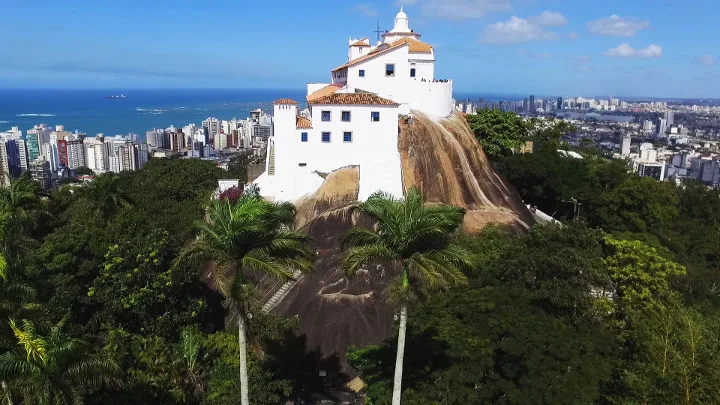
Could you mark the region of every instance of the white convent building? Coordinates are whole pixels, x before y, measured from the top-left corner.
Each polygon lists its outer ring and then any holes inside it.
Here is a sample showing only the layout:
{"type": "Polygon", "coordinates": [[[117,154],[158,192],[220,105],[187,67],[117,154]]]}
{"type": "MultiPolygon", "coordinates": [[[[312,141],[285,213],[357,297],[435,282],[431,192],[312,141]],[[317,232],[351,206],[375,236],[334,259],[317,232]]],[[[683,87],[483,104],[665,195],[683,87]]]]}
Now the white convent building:
{"type": "Polygon", "coordinates": [[[435,58],[432,46],[421,41],[419,34],[410,29],[408,17],[401,8],[395,19],[394,28],[383,35],[383,40],[373,47],[368,38],[349,40],[348,62],[332,70],[332,83],[312,83],[307,85],[307,100],[309,113],[302,114],[296,101],[288,99],[274,101],[274,135],[269,138],[265,172],[255,181],[264,197],[277,201],[296,201],[304,196],[315,192],[323,182],[323,175],[346,166],[360,166],[360,180],[359,199],[363,201],[376,191],[384,191],[399,197],[403,195],[401,164],[398,148],[398,119],[414,110],[433,118],[444,118],[453,112],[452,82],[448,80],[436,80],[434,76],[435,58]]]}

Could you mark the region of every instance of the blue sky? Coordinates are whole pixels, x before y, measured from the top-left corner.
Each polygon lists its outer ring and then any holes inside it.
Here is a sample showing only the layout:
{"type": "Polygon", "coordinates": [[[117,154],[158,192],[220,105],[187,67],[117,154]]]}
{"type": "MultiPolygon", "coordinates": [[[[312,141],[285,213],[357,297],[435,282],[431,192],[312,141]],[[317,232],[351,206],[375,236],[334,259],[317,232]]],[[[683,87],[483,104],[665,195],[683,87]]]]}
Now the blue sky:
{"type": "MultiPolygon", "coordinates": [[[[160,0],[28,1],[0,0],[3,27],[0,31],[0,88],[302,88],[306,82],[329,81],[329,71],[346,60],[348,37],[372,36],[378,18],[383,29],[390,29],[401,2],[362,0],[320,1],[160,0]]],[[[456,91],[513,94],[666,97],[720,97],[720,24],[720,1],[708,0],[404,0],[411,27],[423,35],[423,40],[435,46],[438,78],[453,78],[456,91]]]]}

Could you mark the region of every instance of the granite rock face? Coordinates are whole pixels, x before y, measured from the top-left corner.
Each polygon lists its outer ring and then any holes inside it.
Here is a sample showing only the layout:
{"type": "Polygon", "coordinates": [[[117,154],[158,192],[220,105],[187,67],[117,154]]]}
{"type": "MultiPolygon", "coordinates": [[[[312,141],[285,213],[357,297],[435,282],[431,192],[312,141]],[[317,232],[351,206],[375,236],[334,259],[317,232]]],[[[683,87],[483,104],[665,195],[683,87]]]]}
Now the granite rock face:
{"type": "MultiPolygon", "coordinates": [[[[298,201],[297,227],[312,238],[311,249],[316,253],[315,272],[303,277],[274,309],[274,313],[289,317],[299,317],[301,333],[307,336],[307,350],[319,350],[323,356],[337,358],[344,373],[353,377],[354,373],[346,364],[347,347],[377,344],[393,335],[394,308],[387,301],[384,291],[398,273],[397,269],[374,265],[361,270],[353,279],[347,280],[340,265],[343,234],[352,227],[373,225],[366,218],[360,217],[356,212],[360,172],[358,167],[346,167],[327,174],[324,183],[316,193],[298,201]]],[[[445,203],[463,207],[468,210],[463,227],[464,232],[476,232],[489,223],[505,224],[517,233],[524,233],[534,222],[518,193],[495,173],[463,117],[455,114],[440,122],[435,122],[420,114],[414,113],[411,122],[401,118],[399,123],[400,133],[398,149],[401,155],[404,188],[418,187],[429,203],[445,203]]]]}

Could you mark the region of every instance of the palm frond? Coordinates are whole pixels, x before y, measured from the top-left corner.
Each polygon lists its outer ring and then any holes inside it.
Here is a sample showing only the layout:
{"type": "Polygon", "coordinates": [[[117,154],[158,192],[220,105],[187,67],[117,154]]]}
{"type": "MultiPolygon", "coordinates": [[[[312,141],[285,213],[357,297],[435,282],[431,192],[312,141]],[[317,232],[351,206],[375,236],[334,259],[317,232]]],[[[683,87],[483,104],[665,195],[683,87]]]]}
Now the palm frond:
{"type": "Polygon", "coordinates": [[[0,380],[7,381],[12,381],[18,379],[26,379],[35,374],[36,374],[37,366],[26,359],[23,352],[22,354],[16,351],[12,351],[0,355],[0,380]]]}
{"type": "Polygon", "coordinates": [[[350,247],[361,246],[376,244],[381,242],[381,237],[375,232],[371,230],[365,228],[361,228],[357,227],[350,230],[345,233],[342,244],[343,249],[350,247]]]}
{"type": "Polygon", "coordinates": [[[92,392],[98,390],[106,388],[117,388],[122,386],[121,370],[115,362],[108,358],[100,356],[90,356],[90,357],[77,361],[71,366],[67,370],[65,374],[70,382],[73,382],[75,386],[79,386],[92,392]]]}
{"type": "Polygon", "coordinates": [[[397,259],[396,255],[392,251],[382,244],[370,245],[360,246],[348,249],[342,260],[342,266],[348,277],[354,276],[359,268],[364,265],[374,262],[391,261],[397,259]]]}
{"type": "Polygon", "coordinates": [[[292,271],[280,261],[276,258],[270,255],[266,250],[256,249],[247,253],[242,259],[242,266],[257,272],[264,273],[276,278],[286,281],[294,279],[292,271]]]}
{"type": "Polygon", "coordinates": [[[36,332],[35,326],[30,322],[24,319],[20,328],[15,321],[11,319],[9,322],[10,327],[19,344],[23,349],[28,361],[44,363],[47,355],[46,341],[40,336],[36,332]]]}

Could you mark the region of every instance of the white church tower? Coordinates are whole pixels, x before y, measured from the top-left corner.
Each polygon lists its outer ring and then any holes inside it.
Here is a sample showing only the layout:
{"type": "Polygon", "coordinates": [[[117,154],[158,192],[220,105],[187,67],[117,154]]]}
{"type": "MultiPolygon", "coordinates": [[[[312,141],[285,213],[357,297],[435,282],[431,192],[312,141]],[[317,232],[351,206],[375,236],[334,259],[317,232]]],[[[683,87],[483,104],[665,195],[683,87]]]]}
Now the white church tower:
{"type": "Polygon", "coordinates": [[[348,61],[332,70],[330,83],[308,83],[306,99],[310,115],[301,116],[297,101],[286,99],[277,100],[274,104],[274,134],[268,141],[266,171],[255,181],[264,197],[272,200],[293,202],[316,191],[323,182],[325,174],[347,166],[358,166],[360,171],[359,200],[364,201],[376,191],[384,191],[401,198],[403,194],[401,163],[398,148],[398,120],[410,113],[421,113],[436,119],[448,117],[455,108],[452,97],[453,85],[452,80],[440,80],[435,77],[435,53],[431,45],[420,40],[421,35],[411,30],[408,16],[402,8],[396,16],[393,29],[383,34],[383,42],[373,47],[368,37],[348,40],[348,61]]]}
{"type": "Polygon", "coordinates": [[[384,43],[391,43],[399,39],[406,38],[411,38],[416,40],[420,39],[421,35],[416,33],[410,29],[409,24],[409,19],[407,15],[404,11],[402,5],[400,11],[396,16],[394,22],[394,28],[390,31],[383,34],[384,43]]]}

